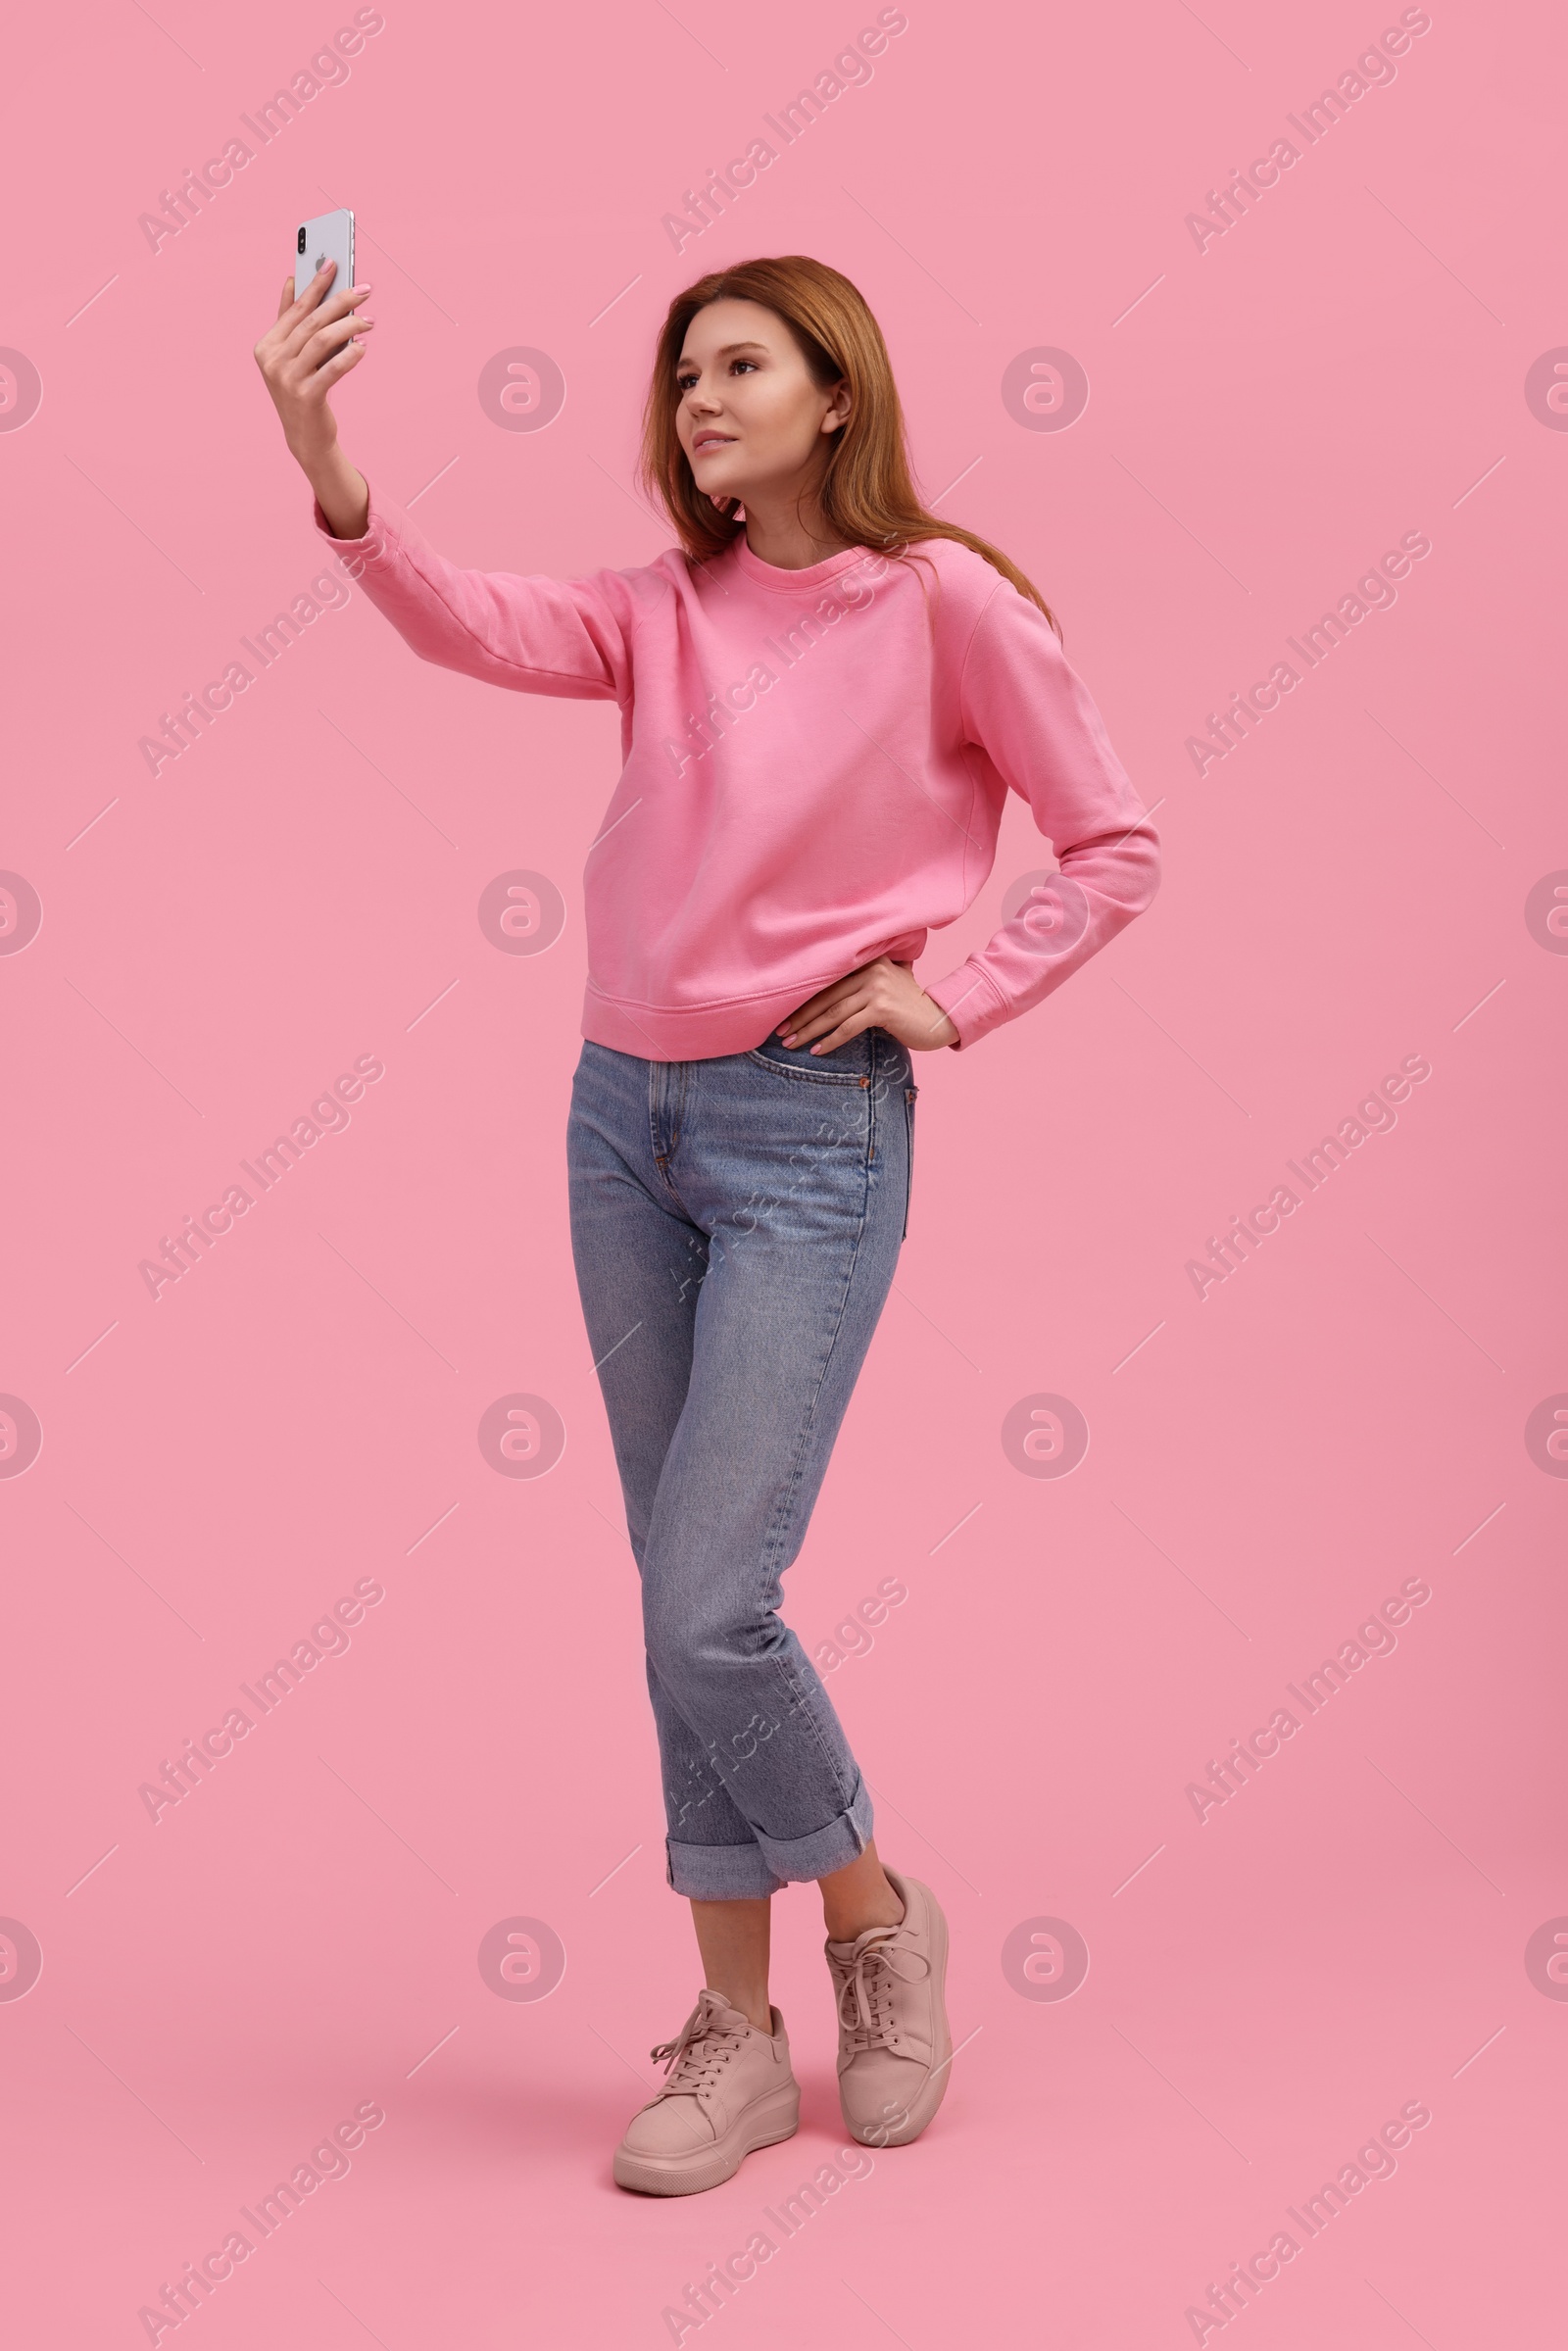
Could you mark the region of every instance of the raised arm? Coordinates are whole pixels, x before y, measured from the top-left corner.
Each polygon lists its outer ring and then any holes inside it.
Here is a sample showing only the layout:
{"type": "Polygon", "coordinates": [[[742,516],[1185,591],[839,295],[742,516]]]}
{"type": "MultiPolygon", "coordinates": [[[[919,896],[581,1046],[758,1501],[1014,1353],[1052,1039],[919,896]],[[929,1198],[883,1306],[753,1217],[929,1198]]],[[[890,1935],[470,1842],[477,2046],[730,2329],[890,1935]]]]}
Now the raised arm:
{"type": "Polygon", "coordinates": [[[299,299],[294,297],[292,280],[285,281],[275,321],[255,347],[255,357],[279,416],[289,450],[307,477],[334,538],[358,539],[366,532],[369,506],[368,484],[342,452],[327,394],[364,358],[367,346],[359,338],[370,332],[374,321],[355,314],[372,289],[365,285],[330,291],[337,265],[329,261],[299,299]]]}
{"type": "Polygon", "coordinates": [[[335,264],[328,263],[298,300],[285,282],[275,321],[255,348],[255,357],[283,427],[286,444],[315,492],[318,523],[329,535],[349,571],[420,658],[513,690],[627,703],[632,685],[626,599],[617,574],[571,580],[464,569],[438,555],[392,503],[372,494],[365,478],[343,454],[328,394],[365,357],[371,321],[357,314],[369,286],[330,290],[335,264]]]}

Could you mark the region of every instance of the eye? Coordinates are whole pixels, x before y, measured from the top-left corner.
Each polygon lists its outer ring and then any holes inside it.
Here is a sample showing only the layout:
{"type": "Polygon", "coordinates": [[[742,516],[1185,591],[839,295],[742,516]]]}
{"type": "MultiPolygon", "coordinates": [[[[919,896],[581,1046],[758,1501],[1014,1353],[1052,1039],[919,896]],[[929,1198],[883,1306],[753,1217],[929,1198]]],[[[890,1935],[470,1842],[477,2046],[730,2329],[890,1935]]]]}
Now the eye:
{"type": "Polygon", "coordinates": [[[678,391],[683,392],[691,388],[697,379],[695,373],[691,371],[677,372],[676,387],[678,391]]]}
{"type": "Polygon", "coordinates": [[[755,371],[758,364],[747,359],[738,359],[732,362],[732,371],[745,368],[755,371]]]}

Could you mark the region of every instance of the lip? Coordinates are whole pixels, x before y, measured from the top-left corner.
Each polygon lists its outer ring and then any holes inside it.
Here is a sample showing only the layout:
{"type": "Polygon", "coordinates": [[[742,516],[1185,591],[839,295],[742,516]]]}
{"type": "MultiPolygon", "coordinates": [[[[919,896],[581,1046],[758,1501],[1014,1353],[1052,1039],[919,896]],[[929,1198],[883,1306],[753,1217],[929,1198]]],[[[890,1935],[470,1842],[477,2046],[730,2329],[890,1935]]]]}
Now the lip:
{"type": "Polygon", "coordinates": [[[709,428],[694,437],[692,448],[693,456],[705,454],[710,450],[724,446],[733,445],[736,436],[719,434],[709,428]]]}

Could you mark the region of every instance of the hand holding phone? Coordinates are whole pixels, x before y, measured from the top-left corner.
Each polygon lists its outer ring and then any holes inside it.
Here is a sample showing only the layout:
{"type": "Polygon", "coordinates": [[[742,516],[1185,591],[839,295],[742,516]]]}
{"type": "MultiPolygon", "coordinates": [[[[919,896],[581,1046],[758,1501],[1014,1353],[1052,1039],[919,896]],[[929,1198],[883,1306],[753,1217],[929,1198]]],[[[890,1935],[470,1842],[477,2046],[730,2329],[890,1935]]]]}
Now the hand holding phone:
{"type": "Polygon", "coordinates": [[[333,284],[340,289],[354,286],[354,216],[351,210],[341,209],[302,223],[297,230],[294,289],[296,298],[302,298],[315,277],[329,261],[336,265],[333,284]]]}
{"type": "Polygon", "coordinates": [[[364,358],[372,321],[357,313],[372,288],[353,283],[353,216],[345,210],[297,225],[294,237],[295,276],[282,287],[275,321],[254,348],[254,355],[281,421],[288,447],[309,478],[335,536],[350,538],[364,535],[368,498],[367,484],[337,447],[337,426],[326,395],[364,358]]]}

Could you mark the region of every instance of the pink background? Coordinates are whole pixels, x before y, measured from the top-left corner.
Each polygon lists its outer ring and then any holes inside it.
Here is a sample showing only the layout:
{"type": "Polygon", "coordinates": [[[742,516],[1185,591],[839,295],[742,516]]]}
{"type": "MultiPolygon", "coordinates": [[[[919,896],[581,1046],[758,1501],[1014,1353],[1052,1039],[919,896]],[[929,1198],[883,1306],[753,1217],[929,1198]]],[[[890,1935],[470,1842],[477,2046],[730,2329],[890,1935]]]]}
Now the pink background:
{"type": "MultiPolygon", "coordinates": [[[[879,1798],[887,1857],[932,1882],[954,1919],[955,2084],[930,2135],[846,2187],[687,2343],[1147,2346],[1195,2340],[1186,2313],[1411,2100],[1433,2121],[1256,2298],[1252,2351],[1544,2340],[1568,2009],[1526,1942],[1562,1913],[1560,1483],[1525,1447],[1527,1416],[1561,1391],[1558,942],[1524,907],[1568,858],[1560,794],[1561,421],[1524,380],[1568,335],[1562,298],[1561,20],[1440,1],[1397,69],[1201,254],[1184,222],[1399,14],[1160,0],[1110,12],[910,1],[907,28],[719,223],[676,253],[660,220],[876,16],[848,5],[514,10],[395,0],[352,66],[156,255],[137,223],[353,12],[90,4],[13,30],[1,160],[10,234],[2,342],[38,369],[42,406],[0,444],[7,550],[4,866],[38,892],[43,927],[1,964],[8,1149],[2,1389],[39,1416],[42,1452],[1,1488],[7,1830],[0,1910],[38,1938],[42,1976],[0,2013],[17,2339],[105,2347],[363,2100],[387,2120],[202,2309],[207,2350],[668,2342],[662,2312],[840,2144],[815,1898],[776,1904],[778,1986],[806,2090],[803,2131],[711,2195],[659,2204],[613,2190],[609,2153],[697,1984],[682,1913],[666,1890],[630,1551],[569,1265],[562,1146],[583,971],[579,870],[615,774],[614,711],[493,693],[417,664],[356,591],[155,781],[136,744],[323,566],[252,359],[304,216],[352,202],[378,330],[340,407],[351,452],[456,560],[557,573],[648,561],[671,537],[627,487],[654,326],[674,288],[726,257],[810,251],[864,288],[893,348],[924,485],[1041,582],[1168,847],[1155,909],[1056,998],[966,1055],[926,1056],[910,1240],[788,1598],[812,1647],[889,1574],[909,1596],[829,1683],[879,1798]],[[136,1266],[363,1053],[386,1074],[201,1265],[153,1302],[136,1266]],[[1433,552],[1245,744],[1199,777],[1184,741],[1410,530],[1433,552]],[[1244,1269],[1198,1299],[1185,1263],[1411,1053],[1433,1074],[1244,1269]],[[1243,1792],[1200,1822],[1185,1789],[1411,1576],[1433,1596],[1243,1792]],[[364,1577],[386,1598],[186,1800],[151,1821],[136,1791],[364,1577]],[[486,362],[519,344],[551,355],[568,389],[548,431],[499,431],[475,394],[486,362]],[[526,1392],[560,1412],[566,1449],[543,1479],[497,1476],[475,1438],[485,1408],[526,1392]],[[1000,396],[1008,364],[1040,345],[1072,353],[1092,390],[1069,431],[1023,430],[1000,396]],[[566,921],[546,954],[500,954],[476,918],[487,884],[519,867],[556,883],[566,921]],[[517,1916],[546,1922],[567,1956],[548,2000],[501,1999],[476,1962],[482,1936],[517,1916]],[[1069,1478],[1020,1475],[1002,1424],[1039,1393],[1070,1398],[1092,1437],[1069,1478]],[[1075,1928],[1091,1967],[1069,1999],[1025,1998],[1002,1947],[1040,1917],[1075,1928]]],[[[921,968],[956,964],[1044,849],[1015,804],[988,888],[921,968]]]]}

